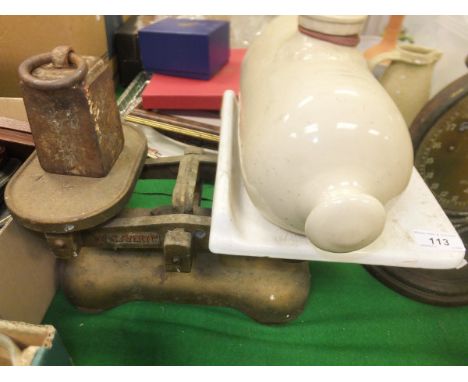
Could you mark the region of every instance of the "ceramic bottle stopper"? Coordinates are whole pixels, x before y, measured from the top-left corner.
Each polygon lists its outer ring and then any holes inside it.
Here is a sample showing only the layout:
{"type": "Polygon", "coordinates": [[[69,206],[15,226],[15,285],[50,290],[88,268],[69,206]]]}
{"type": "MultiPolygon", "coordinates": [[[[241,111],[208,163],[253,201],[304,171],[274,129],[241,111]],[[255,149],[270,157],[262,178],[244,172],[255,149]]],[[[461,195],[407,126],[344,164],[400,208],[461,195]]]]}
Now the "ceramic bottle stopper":
{"type": "Polygon", "coordinates": [[[405,123],[397,107],[369,70],[365,59],[354,47],[359,41],[358,35],[367,17],[363,16],[284,16],[272,21],[250,47],[243,64],[241,79],[239,141],[242,175],[251,200],[267,219],[284,229],[307,236],[316,247],[333,252],[349,252],[363,247],[374,241],[383,230],[386,218],[385,203],[402,192],[408,184],[412,169],[413,155],[410,137],[405,123]]]}

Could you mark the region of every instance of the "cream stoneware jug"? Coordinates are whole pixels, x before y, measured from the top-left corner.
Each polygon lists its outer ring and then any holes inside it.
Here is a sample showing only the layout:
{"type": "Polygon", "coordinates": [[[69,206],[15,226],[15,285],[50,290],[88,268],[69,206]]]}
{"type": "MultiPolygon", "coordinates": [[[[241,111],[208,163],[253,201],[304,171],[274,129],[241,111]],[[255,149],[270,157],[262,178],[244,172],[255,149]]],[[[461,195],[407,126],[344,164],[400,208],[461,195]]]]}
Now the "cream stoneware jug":
{"type": "Polygon", "coordinates": [[[429,99],[431,90],[431,86],[434,66],[441,57],[442,53],[434,49],[413,45],[402,45],[391,51],[379,54],[369,61],[370,70],[373,70],[376,65],[384,61],[391,61],[390,65],[385,71],[380,80],[381,84],[385,88],[396,104],[409,127],[416,116],[429,99]]]}
{"type": "Polygon", "coordinates": [[[373,242],[383,230],[386,218],[385,203],[402,192],[408,184],[412,169],[413,155],[410,137],[403,117],[390,97],[369,70],[365,59],[355,48],[359,40],[358,35],[366,18],[362,16],[283,16],[272,21],[250,47],[242,66],[240,102],[239,142],[242,176],[252,202],[267,219],[284,229],[307,236],[314,245],[324,250],[334,252],[347,252],[359,249],[373,242]]]}

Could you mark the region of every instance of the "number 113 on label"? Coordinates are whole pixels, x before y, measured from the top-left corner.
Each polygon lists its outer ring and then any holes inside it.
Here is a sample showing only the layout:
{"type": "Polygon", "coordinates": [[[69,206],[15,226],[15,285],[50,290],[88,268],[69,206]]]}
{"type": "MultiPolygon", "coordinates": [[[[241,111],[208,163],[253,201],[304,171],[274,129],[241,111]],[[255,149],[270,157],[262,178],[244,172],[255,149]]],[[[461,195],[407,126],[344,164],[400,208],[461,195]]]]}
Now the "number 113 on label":
{"type": "Polygon", "coordinates": [[[464,244],[458,235],[453,234],[439,233],[421,230],[413,230],[413,236],[417,244],[424,247],[438,248],[442,249],[465,250],[464,244]]]}

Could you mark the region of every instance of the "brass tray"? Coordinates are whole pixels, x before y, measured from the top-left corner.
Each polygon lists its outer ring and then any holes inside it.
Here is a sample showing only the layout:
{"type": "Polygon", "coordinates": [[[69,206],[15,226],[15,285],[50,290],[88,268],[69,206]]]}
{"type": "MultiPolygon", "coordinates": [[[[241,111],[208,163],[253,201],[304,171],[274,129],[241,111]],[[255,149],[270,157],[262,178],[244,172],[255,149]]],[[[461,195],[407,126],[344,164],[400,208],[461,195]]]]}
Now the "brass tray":
{"type": "Polygon", "coordinates": [[[232,307],[244,312],[258,322],[272,324],[292,321],[302,312],[308,299],[310,284],[309,266],[307,262],[295,262],[264,258],[219,255],[203,251],[196,253],[191,272],[166,272],[164,255],[158,251],[136,250],[125,250],[115,251],[96,248],[83,247],[79,255],[61,264],[61,285],[70,301],[80,309],[96,312],[111,308],[126,302],[137,300],[166,301],[184,303],[232,307]]]}
{"type": "Polygon", "coordinates": [[[108,220],[120,212],[130,197],[145,161],[147,149],[146,138],[137,128],[123,124],[125,142],[123,150],[108,175],[102,178],[96,178],[54,174],[44,171],[40,165],[35,151],[16,173],[7,186],[5,193],[5,201],[13,217],[27,228],[40,232],[55,233],[68,233],[91,228],[108,220]]]}

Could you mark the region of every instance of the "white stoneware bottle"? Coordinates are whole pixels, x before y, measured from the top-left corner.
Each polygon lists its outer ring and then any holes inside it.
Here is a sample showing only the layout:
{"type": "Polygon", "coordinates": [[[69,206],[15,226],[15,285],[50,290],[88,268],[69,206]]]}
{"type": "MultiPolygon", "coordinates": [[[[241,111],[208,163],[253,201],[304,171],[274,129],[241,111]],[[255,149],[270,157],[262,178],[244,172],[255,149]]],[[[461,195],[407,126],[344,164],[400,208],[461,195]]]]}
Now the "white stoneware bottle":
{"type": "Polygon", "coordinates": [[[242,174],[249,196],[254,204],[268,220],[284,229],[307,236],[314,245],[324,250],[334,252],[347,252],[359,249],[373,242],[383,230],[386,218],[385,204],[404,190],[410,179],[413,161],[411,140],[405,123],[396,105],[371,73],[363,56],[354,46],[359,42],[358,34],[367,17],[361,16],[284,16],[273,20],[251,46],[243,63],[241,79],[239,140],[242,174]]]}

